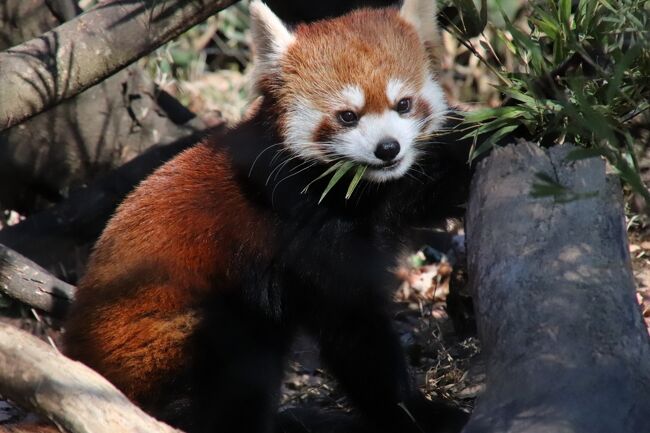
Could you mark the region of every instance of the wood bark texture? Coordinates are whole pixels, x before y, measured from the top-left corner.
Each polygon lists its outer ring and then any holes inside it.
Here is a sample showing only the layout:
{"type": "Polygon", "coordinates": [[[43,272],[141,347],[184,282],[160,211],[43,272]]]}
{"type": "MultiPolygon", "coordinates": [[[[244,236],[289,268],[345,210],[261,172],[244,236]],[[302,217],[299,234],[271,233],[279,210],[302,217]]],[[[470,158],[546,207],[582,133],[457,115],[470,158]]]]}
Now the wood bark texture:
{"type": "Polygon", "coordinates": [[[50,346],[33,336],[9,325],[0,323],[0,394],[26,408],[31,408],[71,433],[179,433],[179,431],[153,419],[130,402],[127,398],[105,379],[84,365],[66,358],[50,346]]]}
{"type": "Polygon", "coordinates": [[[530,144],[519,144],[497,149],[477,167],[472,186],[466,223],[467,233],[468,268],[482,346],[487,360],[487,384],[463,433],[636,433],[649,430],[647,417],[650,412],[650,341],[636,300],[627,240],[620,183],[616,177],[606,175],[604,161],[597,158],[575,161],[566,158],[572,146],[560,146],[545,150],[530,144]],[[530,195],[536,173],[544,173],[569,189],[562,200],[530,195]]]}
{"type": "Polygon", "coordinates": [[[74,298],[76,288],[69,284],[56,278],[35,263],[12,250],[0,244],[0,292],[25,304],[59,317],[63,318],[74,298]]]}
{"type": "Polygon", "coordinates": [[[191,27],[233,3],[236,0],[165,0],[107,0],[85,13],[34,39],[0,53],[0,69],[2,73],[0,84],[0,131],[15,125],[32,116],[96,84],[142,57],[191,27]]]}

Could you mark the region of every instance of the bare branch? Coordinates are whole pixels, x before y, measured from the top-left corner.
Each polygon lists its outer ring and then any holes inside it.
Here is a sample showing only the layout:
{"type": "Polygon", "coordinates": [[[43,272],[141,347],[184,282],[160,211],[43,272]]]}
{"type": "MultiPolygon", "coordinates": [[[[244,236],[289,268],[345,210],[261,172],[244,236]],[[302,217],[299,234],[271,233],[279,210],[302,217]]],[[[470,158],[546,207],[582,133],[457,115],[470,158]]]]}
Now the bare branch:
{"type": "Polygon", "coordinates": [[[101,3],[91,10],[39,37],[0,53],[0,102],[0,131],[8,128],[88,88],[125,67],[196,24],[235,2],[235,0],[109,0],[101,3]]]}
{"type": "Polygon", "coordinates": [[[67,311],[69,306],[74,298],[75,287],[55,277],[35,263],[14,251],[0,244],[0,292],[31,306],[59,317],[63,317],[67,311]]]}

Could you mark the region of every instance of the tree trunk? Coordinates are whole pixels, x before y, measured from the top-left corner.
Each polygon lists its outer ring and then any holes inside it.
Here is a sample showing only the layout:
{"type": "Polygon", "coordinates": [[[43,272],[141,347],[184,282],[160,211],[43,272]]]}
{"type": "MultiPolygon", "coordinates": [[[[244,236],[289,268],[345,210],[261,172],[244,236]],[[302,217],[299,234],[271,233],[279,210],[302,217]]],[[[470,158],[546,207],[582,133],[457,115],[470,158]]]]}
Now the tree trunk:
{"type": "Polygon", "coordinates": [[[635,296],[619,180],[605,174],[605,162],[598,158],[571,162],[566,157],[572,146],[562,146],[544,150],[528,144],[495,149],[491,156],[480,163],[474,176],[466,222],[467,232],[468,269],[474,297],[478,329],[487,363],[486,391],[480,397],[464,433],[637,433],[649,430],[647,417],[650,413],[650,343],[635,296]],[[543,173],[568,189],[553,197],[534,197],[530,192],[536,173],[543,173]]]}

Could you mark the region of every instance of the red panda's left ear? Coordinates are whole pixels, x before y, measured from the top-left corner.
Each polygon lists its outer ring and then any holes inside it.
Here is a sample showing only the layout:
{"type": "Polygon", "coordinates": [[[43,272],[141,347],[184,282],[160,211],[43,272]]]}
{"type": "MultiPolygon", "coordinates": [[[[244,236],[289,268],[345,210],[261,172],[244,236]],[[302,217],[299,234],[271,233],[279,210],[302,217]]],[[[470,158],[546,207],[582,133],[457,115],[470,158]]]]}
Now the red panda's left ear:
{"type": "Polygon", "coordinates": [[[400,12],[400,16],[406,21],[413,25],[422,41],[434,55],[436,51],[440,49],[441,45],[441,37],[437,22],[437,15],[438,9],[436,0],[404,0],[400,12]]]}
{"type": "Polygon", "coordinates": [[[277,71],[279,67],[280,60],[286,51],[289,45],[294,41],[295,37],[275,14],[271,10],[266,4],[259,0],[253,0],[250,5],[251,28],[253,51],[255,64],[254,65],[256,77],[277,71]]]}

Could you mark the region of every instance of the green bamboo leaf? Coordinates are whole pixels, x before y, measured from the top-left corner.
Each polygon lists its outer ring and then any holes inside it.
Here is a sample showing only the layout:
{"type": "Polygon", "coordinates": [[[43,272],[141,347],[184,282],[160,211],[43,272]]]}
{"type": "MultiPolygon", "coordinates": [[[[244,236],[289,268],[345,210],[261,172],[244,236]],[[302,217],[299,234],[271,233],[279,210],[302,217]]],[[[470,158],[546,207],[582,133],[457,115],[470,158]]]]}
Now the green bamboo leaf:
{"type": "Polygon", "coordinates": [[[465,37],[470,38],[480,35],[487,23],[487,0],[481,0],[481,11],[478,10],[473,0],[453,0],[453,4],[458,10],[460,18],[460,25],[457,26],[462,29],[465,37]]]}
{"type": "Polygon", "coordinates": [[[355,174],[348,188],[345,198],[346,200],[350,198],[352,194],[362,178],[368,166],[364,165],[358,165],[355,174]]]}
{"type": "Polygon", "coordinates": [[[475,111],[464,113],[464,120],[469,123],[479,123],[492,118],[500,119],[509,118],[516,118],[526,114],[525,107],[513,106],[506,106],[508,107],[487,108],[483,108],[475,111]]]}
{"type": "Polygon", "coordinates": [[[514,41],[521,47],[525,48],[524,52],[530,57],[530,64],[536,74],[541,74],[545,72],[546,63],[540,47],[539,43],[532,39],[530,34],[526,34],[520,30],[508,21],[505,26],[512,36],[514,41]]]}
{"type": "Polygon", "coordinates": [[[596,157],[603,156],[603,150],[595,148],[577,148],[572,150],[571,150],[565,159],[568,161],[574,161],[596,157]]]}
{"type": "Polygon", "coordinates": [[[470,155],[470,161],[474,160],[477,157],[488,150],[495,145],[497,141],[505,136],[519,127],[519,124],[512,125],[506,126],[500,129],[492,135],[476,149],[472,149],[470,155]]]}
{"type": "Polygon", "coordinates": [[[329,192],[338,182],[346,173],[351,168],[355,165],[353,161],[345,161],[339,166],[325,189],[322,194],[320,198],[318,203],[320,204],[329,192]]]}
{"type": "Polygon", "coordinates": [[[570,20],[571,12],[571,0],[560,0],[558,9],[559,19],[563,24],[568,24],[570,20]]]}
{"type": "Polygon", "coordinates": [[[300,193],[305,194],[310,186],[317,181],[325,177],[336,170],[344,164],[343,160],[336,163],[335,163],[319,176],[315,179],[310,182],[300,193]]]}

